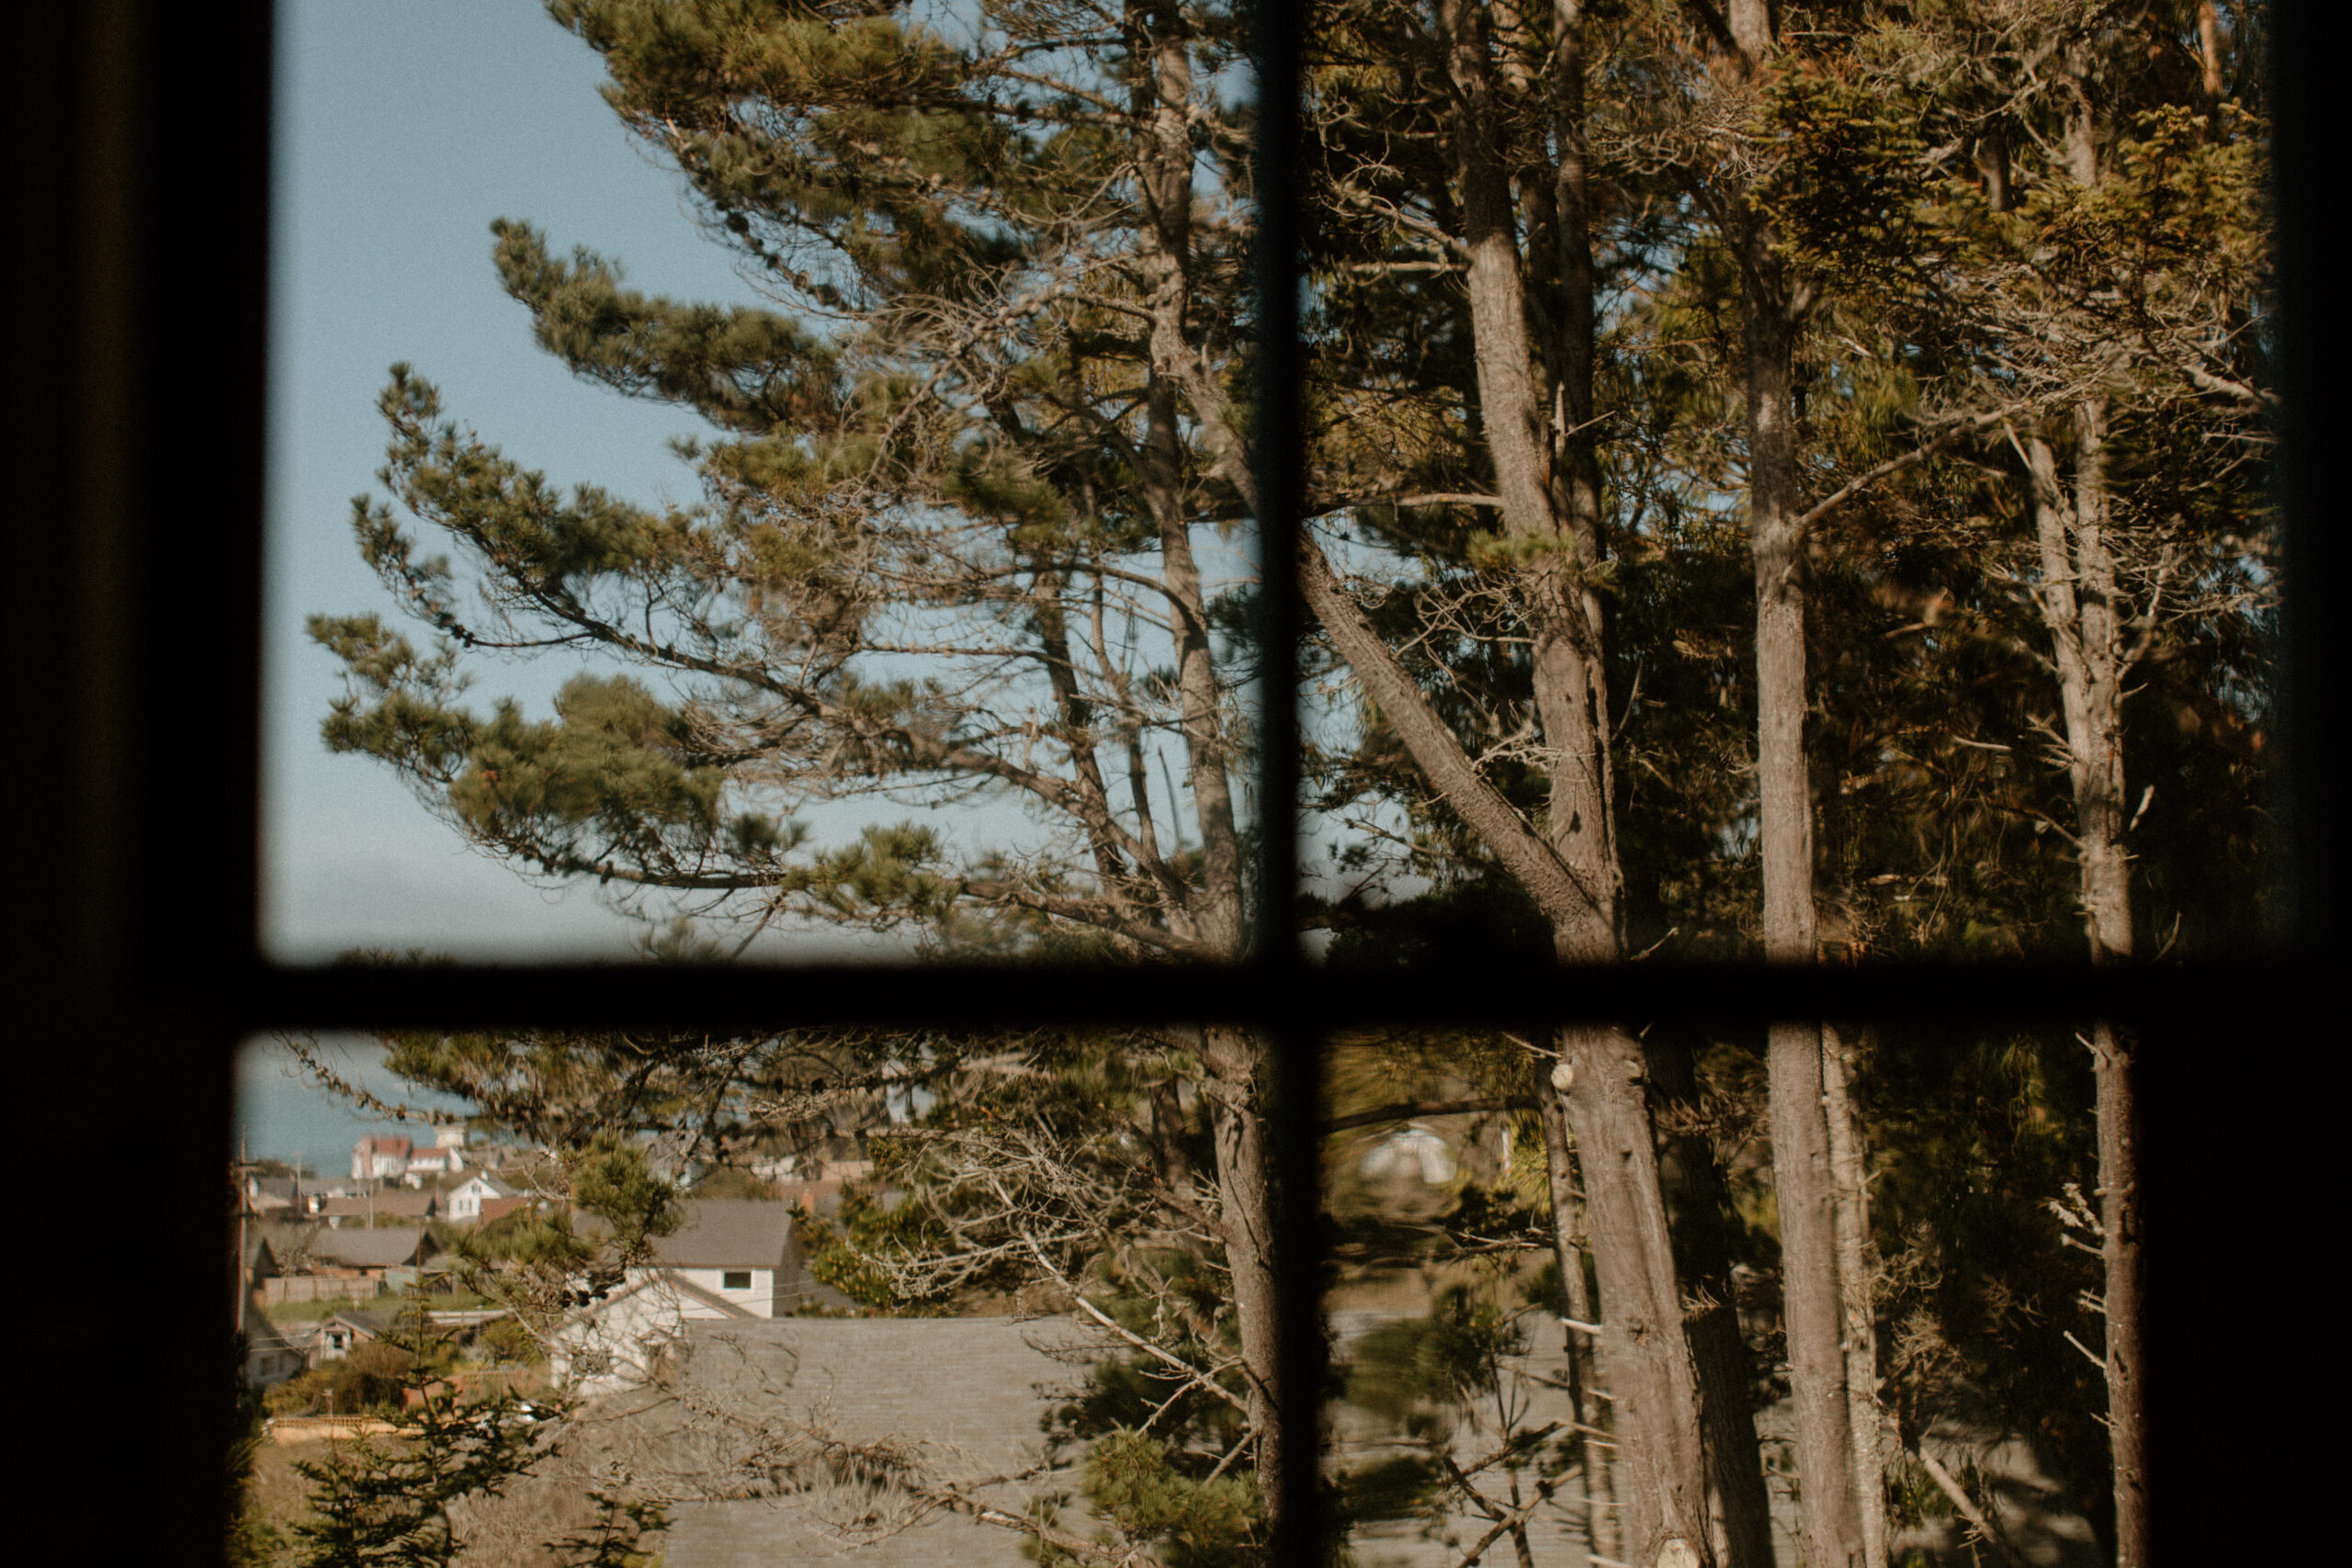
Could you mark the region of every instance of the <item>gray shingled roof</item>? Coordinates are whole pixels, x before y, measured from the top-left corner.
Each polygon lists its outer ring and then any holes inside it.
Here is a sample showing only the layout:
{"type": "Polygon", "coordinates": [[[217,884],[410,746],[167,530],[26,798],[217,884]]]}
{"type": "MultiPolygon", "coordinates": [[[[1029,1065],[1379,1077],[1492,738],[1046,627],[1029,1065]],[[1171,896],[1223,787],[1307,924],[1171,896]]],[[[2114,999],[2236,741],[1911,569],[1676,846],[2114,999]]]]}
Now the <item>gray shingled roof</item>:
{"type": "MultiPolygon", "coordinates": [[[[779,1451],[762,1443],[816,1425],[847,1442],[913,1444],[931,1475],[946,1484],[968,1483],[1028,1466],[1043,1455],[1042,1416],[1080,1382],[1096,1338],[1062,1319],[729,1319],[689,1322],[673,1380],[598,1400],[582,1410],[547,1461],[502,1497],[470,1503],[459,1509],[469,1563],[503,1562],[502,1542],[526,1546],[585,1526],[587,1489],[619,1466],[635,1491],[683,1499],[720,1493],[728,1501],[673,1503],[671,1525],[658,1544],[665,1568],[748,1568],[834,1564],[843,1568],[1026,1568],[1019,1534],[958,1515],[933,1515],[893,1534],[869,1495],[808,1491],[820,1467],[774,1464],[779,1451]]],[[[989,1504],[1020,1509],[1030,1497],[1072,1485],[1068,1472],[977,1490],[989,1504]]],[[[1083,1535],[1091,1528],[1082,1508],[1069,1510],[1061,1522],[1083,1535]]]]}
{"type": "Polygon", "coordinates": [[[330,1216],[366,1218],[371,1213],[379,1221],[385,1218],[423,1219],[437,1213],[439,1193],[428,1190],[391,1190],[374,1194],[328,1198],[322,1212],[330,1216]]]}
{"type": "Polygon", "coordinates": [[[319,1233],[311,1239],[310,1253],[313,1261],[361,1268],[386,1268],[418,1264],[428,1250],[428,1234],[422,1229],[403,1228],[325,1230],[319,1233]]]}
{"type": "MultiPolygon", "coordinates": [[[[785,1319],[691,1323],[681,1377],[683,1401],[820,1423],[842,1438],[862,1443],[890,1438],[920,1441],[926,1463],[944,1482],[970,1481],[1023,1469],[1043,1455],[1042,1416],[1082,1378],[1082,1366],[1052,1352],[1088,1350],[1095,1341],[1061,1319],[785,1319]]],[[[1022,1536],[953,1514],[932,1516],[896,1534],[846,1550],[842,1504],[785,1496],[677,1505],[664,1546],[664,1568],[768,1568],[774,1564],[842,1561],[852,1568],[1020,1568],[1022,1536]]],[[[1053,1480],[984,1488],[987,1501],[1018,1510],[1030,1495],[1056,1489],[1053,1480]]],[[[726,1441],[705,1429],[671,1450],[677,1458],[716,1454],[726,1441]]]]}
{"type": "Polygon", "coordinates": [[[682,1204],[684,1218],[678,1229],[653,1241],[654,1262],[669,1268],[781,1268],[789,1242],[794,1207],[784,1202],[754,1200],[688,1200],[682,1204]]]}

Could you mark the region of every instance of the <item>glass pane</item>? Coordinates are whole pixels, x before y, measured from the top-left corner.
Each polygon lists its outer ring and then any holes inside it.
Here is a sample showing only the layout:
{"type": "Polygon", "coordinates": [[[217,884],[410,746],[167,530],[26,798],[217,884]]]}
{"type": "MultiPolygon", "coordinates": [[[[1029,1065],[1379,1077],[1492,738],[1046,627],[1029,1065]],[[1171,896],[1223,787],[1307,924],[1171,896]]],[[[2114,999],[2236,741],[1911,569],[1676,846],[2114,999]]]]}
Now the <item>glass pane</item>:
{"type": "Polygon", "coordinates": [[[1310,456],[1317,546],[1306,587],[1325,640],[1312,780],[1322,859],[1310,874],[1334,962],[1441,964],[1456,952],[1618,960],[2045,960],[2230,954],[2264,943],[2276,562],[2270,493],[2261,55],[2222,6],[2157,62],[2124,26],[2057,11],[1997,41],[1971,20],[1871,14],[1711,36],[1697,12],[1475,6],[1332,11],[1308,30],[1310,456]],[[1839,84],[1758,96],[1751,70],[1839,84]]]}
{"type": "Polygon", "coordinates": [[[2068,1026],[1979,1027],[1912,1020],[1770,1031],[1577,1029],[1562,1034],[1370,1032],[1336,1042],[1329,1062],[1325,1203],[1337,1264],[1325,1303],[1333,1348],[1330,1473],[1355,1560],[1367,1565],[1664,1561],[1795,1564],[1850,1539],[1856,1560],[1963,1562],[1980,1531],[2017,1561],[2110,1561],[2120,1506],[2106,1424],[2137,1430],[2136,1396],[2109,1390],[2099,1357],[2117,1353],[2102,1308],[2130,1292],[2102,1231],[2116,1219],[2098,1134],[2129,1074],[2100,1074],[2086,1043],[2129,1052],[2130,1036],[2068,1026]],[[1695,1554],[1680,1559],[1660,1545],[1679,1534],[1695,1554]]]}
{"type": "Polygon", "coordinates": [[[1274,1298],[1267,1285],[1264,1125],[1250,1109],[1237,1037],[1170,1029],[938,1037],[851,1031],[723,1036],[581,1032],[274,1039],[248,1043],[240,1070],[238,1166],[249,1446],[240,1529],[286,1545],[325,1539],[345,1499],[369,1518],[401,1520],[446,1503],[463,1551],[588,1561],[595,1541],[678,1562],[811,1559],[857,1546],[880,1562],[1023,1563],[1043,1547],[1136,1549],[1161,1562],[1241,1562],[1264,1547],[1259,1474],[1274,1298]]]}
{"type": "Polygon", "coordinates": [[[750,7],[681,34],[658,6],[412,12],[297,0],[283,17],[270,619],[267,951],[303,963],[359,948],[499,959],[653,955],[787,960],[1017,953],[1049,959],[1230,961],[1247,938],[1254,738],[1254,553],[1239,408],[1248,332],[1246,86],[1237,19],[1215,5],[1148,12],[1128,31],[1083,7],[997,6],[750,7]]]}

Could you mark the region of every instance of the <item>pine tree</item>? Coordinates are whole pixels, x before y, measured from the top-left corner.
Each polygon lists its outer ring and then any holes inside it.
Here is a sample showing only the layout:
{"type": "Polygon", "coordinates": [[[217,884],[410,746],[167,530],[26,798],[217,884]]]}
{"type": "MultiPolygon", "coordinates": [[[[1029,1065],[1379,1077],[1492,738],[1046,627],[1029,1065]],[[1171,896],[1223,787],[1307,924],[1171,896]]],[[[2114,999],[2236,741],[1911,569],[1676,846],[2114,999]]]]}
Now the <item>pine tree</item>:
{"type": "Polygon", "coordinates": [[[300,1461],[293,1467],[309,1482],[311,1516],[292,1527],[302,1568],[447,1568],[461,1550],[451,1510],[464,1500],[498,1495],[538,1457],[534,1427],[538,1416],[511,1392],[461,1404],[451,1387],[435,1377],[435,1348],[421,1302],[404,1313],[400,1329],[380,1341],[406,1353],[408,1371],[401,1387],[401,1407],[389,1416],[394,1431],[380,1439],[363,1436],[324,1461],[300,1461]]]}
{"type": "MultiPolygon", "coordinates": [[[[561,258],[526,223],[499,224],[495,262],[546,346],[586,378],[695,412],[716,434],[683,447],[705,492],[697,506],[652,511],[585,487],[568,496],[446,415],[435,388],[400,367],[380,402],[393,436],[382,479],[401,506],[363,499],[354,519],[364,555],[437,643],[422,649],[375,616],[318,617],[312,633],[345,661],[350,687],[325,727],[329,745],[385,761],[468,840],[538,875],[594,879],[633,908],[683,895],[703,919],[910,930],[936,949],[1220,961],[1252,942],[1245,815],[1233,782],[1252,728],[1239,704],[1252,624],[1246,585],[1212,579],[1199,540],[1247,538],[1251,485],[1235,432],[1247,333],[1248,153],[1240,113],[1223,95],[1241,24],[1219,6],[1136,3],[1109,22],[1050,6],[991,9],[967,31],[904,4],[752,4],[738,0],[564,0],[550,10],[605,57],[615,111],[687,178],[703,220],[787,310],[676,304],[627,289],[616,265],[584,250],[561,258]],[[459,694],[479,655],[593,648],[631,670],[571,679],[551,721],[467,708],[459,694]],[[1050,829],[1042,843],[958,843],[921,812],[972,798],[1014,799],[1050,829]],[[843,798],[897,804],[919,816],[819,844],[795,813],[843,798]],[[1154,765],[1174,762],[1186,788],[1154,799],[1154,765]]],[[[1213,1083],[1217,1179],[1265,1491],[1278,1498],[1272,1210],[1254,1036],[1216,1024],[1194,1046],[1213,1083]]]]}

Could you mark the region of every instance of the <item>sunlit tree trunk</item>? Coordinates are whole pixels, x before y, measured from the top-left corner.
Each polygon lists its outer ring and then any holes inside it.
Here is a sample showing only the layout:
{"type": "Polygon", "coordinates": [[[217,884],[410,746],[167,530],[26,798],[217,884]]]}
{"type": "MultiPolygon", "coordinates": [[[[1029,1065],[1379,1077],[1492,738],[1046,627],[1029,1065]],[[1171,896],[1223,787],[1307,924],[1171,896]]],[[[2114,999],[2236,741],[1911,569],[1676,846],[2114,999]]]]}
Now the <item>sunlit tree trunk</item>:
{"type": "Polygon", "coordinates": [[[1611,1418],[1595,1396],[1599,1372],[1590,1338],[1596,1313],[1585,1276],[1570,1142],[1561,1097],[1554,1091],[1551,1069],[1537,1064],[1534,1087],[1545,1144],[1555,1260],[1561,1271],[1565,1306],[1571,1322],[1565,1334],[1566,1383],[1571,1418],[1579,1427],[1578,1444],[1583,1452],[1587,1547],[1591,1553],[1611,1559],[1622,1558],[1612,1477],[1614,1443],[1593,1433],[1611,1428],[1611,1418]]]}
{"type": "MultiPolygon", "coordinates": [[[[1814,835],[1805,730],[1809,696],[1805,640],[1804,542],[1793,408],[1795,357],[1804,310],[1802,285],[1791,276],[1767,217],[1743,202],[1739,248],[1745,346],[1749,524],[1757,608],[1758,766],[1764,948],[1770,962],[1810,964],[1816,960],[1814,835]]],[[[1768,1054],[1774,1181],[1782,1249],[1783,1300],[1807,1561],[1815,1568],[1851,1568],[1865,1558],[1847,1390],[1836,1199],[1824,1099],[1822,1030],[1816,1022],[1781,1021],[1770,1026],[1768,1054]]],[[[1764,68],[1776,44],[1766,0],[1735,0],[1728,15],[1744,76],[1764,68]]]]}
{"type": "MultiPolygon", "coordinates": [[[[1554,916],[1555,948],[1569,963],[1610,962],[1623,957],[1617,914],[1622,879],[1615,840],[1600,606],[1588,575],[1600,562],[1598,497],[1589,457],[1556,450],[1551,400],[1542,395],[1543,359],[1530,325],[1487,16],[1476,0],[1442,0],[1437,13],[1452,89],[1452,157],[1459,187],[1480,407],[1507,533],[1531,547],[1520,572],[1531,618],[1532,680],[1550,781],[1548,846],[1579,895],[1554,916]]],[[[1573,1025],[1558,1034],[1568,1127],[1580,1159],[1622,1463],[1621,1499],[1624,1537],[1642,1562],[1707,1551],[1705,1465],[1696,1364],[1690,1351],[1658,1173],[1640,1044],[1620,1028],[1573,1025]]],[[[1589,409],[1590,299],[1563,309],[1562,333],[1581,336],[1582,385],[1563,388],[1565,402],[1589,409]]]]}
{"type": "Polygon", "coordinates": [[[1867,1568],[1886,1568],[1889,1560],[1885,1484],[1884,1416],[1877,1397],[1878,1373],[1874,1301],[1869,1241],[1868,1176],[1862,1127],[1851,1098],[1850,1052],[1833,1029],[1823,1029],[1825,1089],[1837,1212],[1837,1241],[1843,1306],[1848,1393],[1855,1480],[1867,1568]]]}

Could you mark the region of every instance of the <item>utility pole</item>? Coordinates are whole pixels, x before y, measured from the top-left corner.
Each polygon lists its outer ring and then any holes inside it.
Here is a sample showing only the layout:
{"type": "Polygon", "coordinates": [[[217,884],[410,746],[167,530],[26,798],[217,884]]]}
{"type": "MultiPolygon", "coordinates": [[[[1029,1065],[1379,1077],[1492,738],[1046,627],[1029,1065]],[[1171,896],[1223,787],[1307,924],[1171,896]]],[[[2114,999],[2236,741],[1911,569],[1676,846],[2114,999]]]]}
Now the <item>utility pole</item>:
{"type": "Polygon", "coordinates": [[[243,1333],[251,1289],[246,1225],[247,1213],[250,1207],[243,1184],[250,1170],[246,1133],[241,1129],[239,1156],[232,1186],[237,1204],[237,1255],[232,1271],[235,1290],[232,1321],[234,1332],[243,1333]]]}

